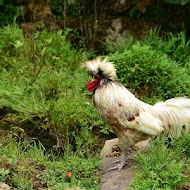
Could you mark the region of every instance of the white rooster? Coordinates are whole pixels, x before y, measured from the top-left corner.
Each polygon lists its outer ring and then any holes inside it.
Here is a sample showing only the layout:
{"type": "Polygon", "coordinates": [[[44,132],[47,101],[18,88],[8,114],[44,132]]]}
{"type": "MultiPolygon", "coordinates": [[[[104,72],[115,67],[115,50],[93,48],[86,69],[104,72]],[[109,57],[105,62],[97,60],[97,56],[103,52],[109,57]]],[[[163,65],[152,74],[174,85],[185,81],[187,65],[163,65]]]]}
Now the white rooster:
{"type": "Polygon", "coordinates": [[[176,98],[170,99],[164,102],[159,102],[153,106],[143,102],[138,99],[121,84],[115,80],[116,74],[116,70],[112,62],[108,62],[107,59],[102,60],[101,58],[97,58],[97,59],[83,63],[83,67],[93,76],[92,80],[88,81],[87,85],[87,89],[89,92],[93,91],[93,102],[95,107],[98,111],[104,120],[111,128],[117,136],[119,140],[119,146],[122,152],[120,164],[110,169],[122,169],[125,164],[127,157],[127,152],[129,147],[140,141],[145,140],[152,136],[156,136],[162,133],[171,135],[179,137],[185,125],[187,134],[189,132],[190,122],[190,99],[182,97],[183,98],[176,98]]]}

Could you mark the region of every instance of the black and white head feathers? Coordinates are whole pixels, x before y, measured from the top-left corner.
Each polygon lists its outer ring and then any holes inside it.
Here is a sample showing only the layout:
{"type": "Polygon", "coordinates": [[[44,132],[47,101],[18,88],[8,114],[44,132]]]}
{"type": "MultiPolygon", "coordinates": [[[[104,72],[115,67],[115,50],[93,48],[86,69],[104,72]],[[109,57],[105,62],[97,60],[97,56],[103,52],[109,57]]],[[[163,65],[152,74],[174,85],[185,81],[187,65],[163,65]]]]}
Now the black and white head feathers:
{"type": "Polygon", "coordinates": [[[108,62],[106,57],[104,60],[99,57],[98,58],[90,61],[88,61],[84,63],[82,63],[82,67],[85,67],[88,72],[92,75],[100,78],[104,78],[112,80],[116,77],[116,70],[112,62],[108,62]]]}

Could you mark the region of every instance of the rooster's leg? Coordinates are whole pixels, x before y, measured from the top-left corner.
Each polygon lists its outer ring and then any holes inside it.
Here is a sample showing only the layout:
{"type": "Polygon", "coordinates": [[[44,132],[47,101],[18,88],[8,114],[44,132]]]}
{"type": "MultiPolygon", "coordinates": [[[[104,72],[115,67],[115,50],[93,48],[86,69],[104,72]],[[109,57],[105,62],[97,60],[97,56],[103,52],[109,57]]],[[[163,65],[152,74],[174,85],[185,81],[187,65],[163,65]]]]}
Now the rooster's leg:
{"type": "Polygon", "coordinates": [[[119,172],[126,164],[126,162],[125,162],[127,158],[127,154],[128,150],[126,150],[122,152],[121,156],[121,160],[117,160],[114,162],[116,163],[120,161],[120,162],[121,163],[116,166],[108,169],[109,171],[112,170],[118,169],[119,172]]]}

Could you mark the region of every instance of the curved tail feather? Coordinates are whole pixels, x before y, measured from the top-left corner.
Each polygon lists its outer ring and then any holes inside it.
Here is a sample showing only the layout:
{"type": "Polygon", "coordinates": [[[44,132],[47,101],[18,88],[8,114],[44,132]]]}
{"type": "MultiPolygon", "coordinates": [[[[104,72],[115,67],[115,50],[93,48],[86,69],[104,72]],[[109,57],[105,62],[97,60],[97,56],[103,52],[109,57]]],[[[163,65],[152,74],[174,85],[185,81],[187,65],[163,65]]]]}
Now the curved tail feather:
{"type": "Polygon", "coordinates": [[[176,136],[179,137],[184,127],[186,128],[186,135],[189,131],[190,127],[190,99],[183,97],[181,98],[176,98],[170,99],[164,102],[159,102],[152,107],[154,107],[158,117],[162,120],[166,133],[170,133],[172,136],[176,136]]]}

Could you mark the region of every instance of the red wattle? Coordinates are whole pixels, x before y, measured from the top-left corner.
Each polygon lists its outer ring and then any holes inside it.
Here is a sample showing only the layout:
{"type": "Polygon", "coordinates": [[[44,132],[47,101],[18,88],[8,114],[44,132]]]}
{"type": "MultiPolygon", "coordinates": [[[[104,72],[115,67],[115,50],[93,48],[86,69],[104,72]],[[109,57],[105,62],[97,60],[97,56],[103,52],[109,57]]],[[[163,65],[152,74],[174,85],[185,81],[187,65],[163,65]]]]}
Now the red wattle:
{"type": "Polygon", "coordinates": [[[99,87],[100,83],[100,81],[101,79],[96,77],[96,78],[93,79],[87,82],[87,88],[88,92],[90,92],[94,90],[99,87]]]}

